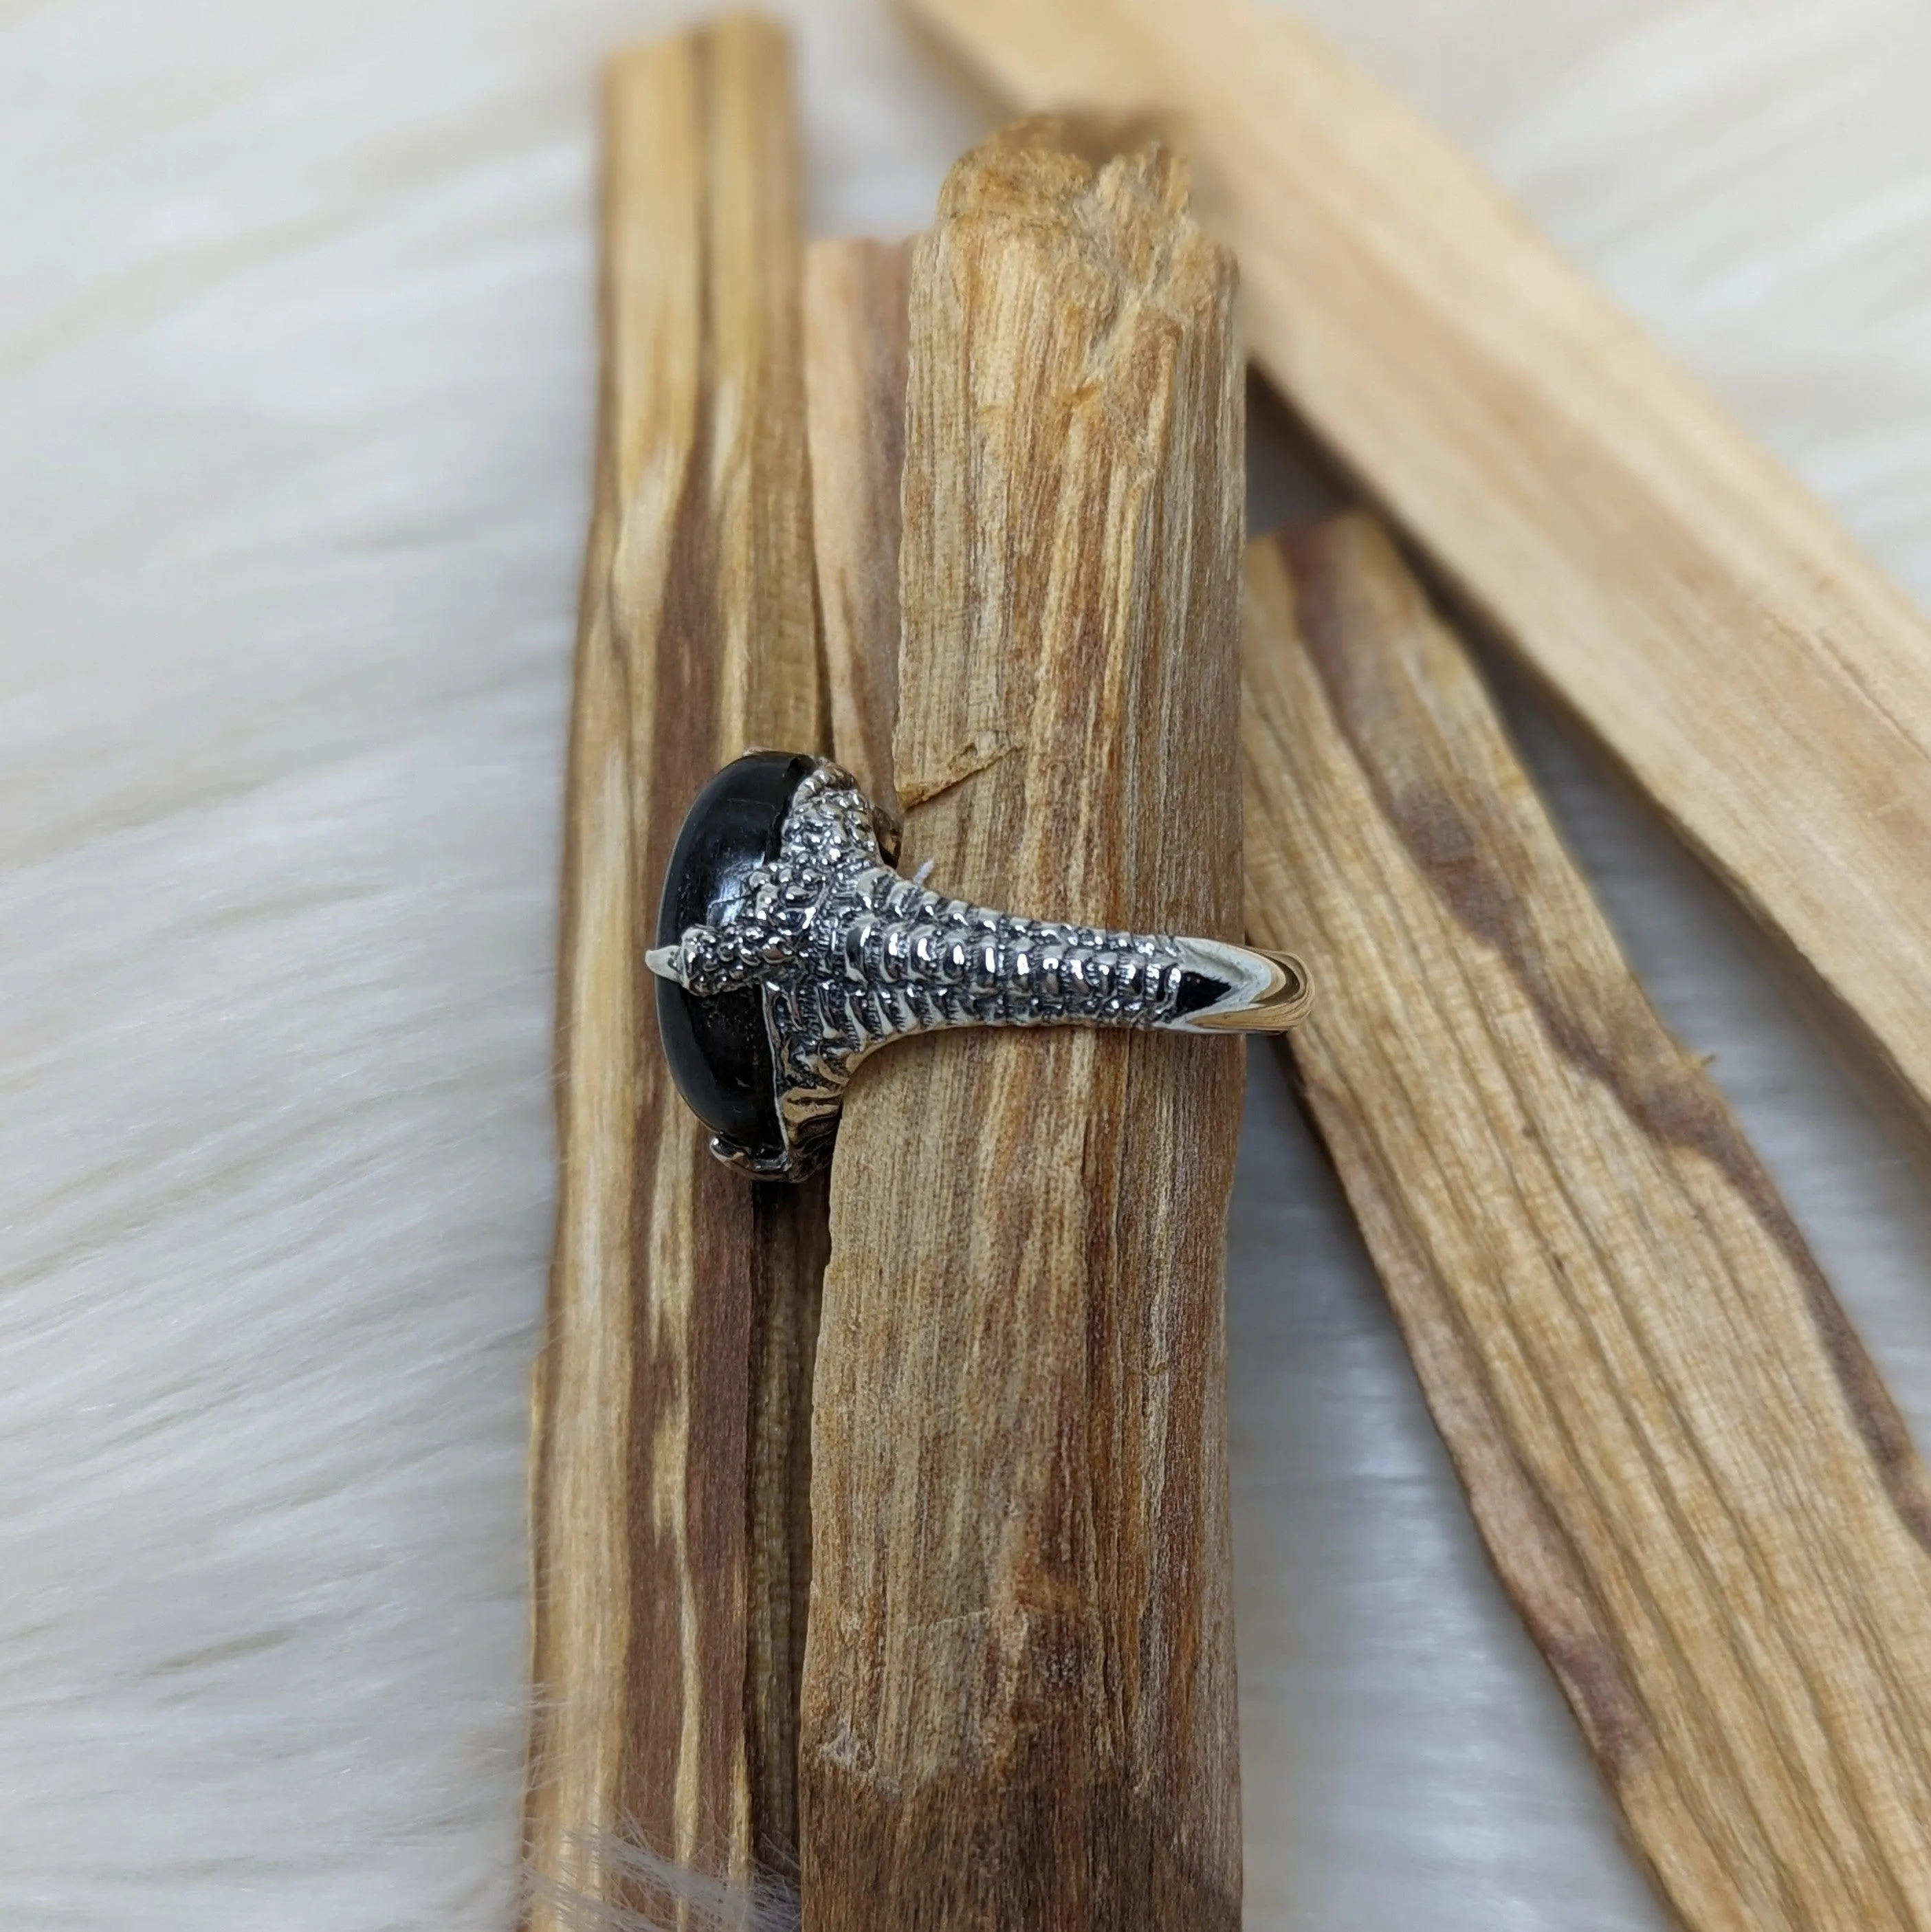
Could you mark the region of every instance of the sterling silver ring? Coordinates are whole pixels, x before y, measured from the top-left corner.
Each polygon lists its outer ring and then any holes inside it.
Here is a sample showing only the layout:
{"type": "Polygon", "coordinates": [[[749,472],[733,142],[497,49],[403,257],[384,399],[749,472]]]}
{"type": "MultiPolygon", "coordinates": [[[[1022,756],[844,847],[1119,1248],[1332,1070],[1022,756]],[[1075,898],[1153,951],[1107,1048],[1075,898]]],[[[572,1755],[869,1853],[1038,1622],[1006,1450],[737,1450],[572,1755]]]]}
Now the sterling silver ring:
{"type": "Polygon", "coordinates": [[[850,776],[829,761],[802,754],[756,752],[725,766],[705,787],[685,817],[667,873],[655,945],[645,956],[658,984],[658,1024],[670,1070],[687,1104],[712,1131],[712,1151],[729,1164],[760,1178],[802,1180],[829,1158],[847,1082],[862,1058],[895,1039],[945,1028],[1069,1024],[1206,1034],[1283,1031],[1303,1018],[1309,1002],[1306,974],[1297,959],[1210,939],[1127,932],[1015,916],[943,896],[894,870],[882,850],[872,807],[850,776]]]}

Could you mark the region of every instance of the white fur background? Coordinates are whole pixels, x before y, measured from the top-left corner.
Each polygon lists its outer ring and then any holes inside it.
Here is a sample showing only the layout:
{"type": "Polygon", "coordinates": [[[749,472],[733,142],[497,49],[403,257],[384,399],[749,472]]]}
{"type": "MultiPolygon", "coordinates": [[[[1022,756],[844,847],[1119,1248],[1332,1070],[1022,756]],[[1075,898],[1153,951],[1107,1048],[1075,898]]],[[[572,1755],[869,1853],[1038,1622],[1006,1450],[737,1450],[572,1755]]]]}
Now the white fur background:
{"type": "MultiPolygon", "coordinates": [[[[562,730],[589,436],[591,74],[600,49],[676,17],[647,0],[0,0],[0,1923],[22,1932],[337,1932],[502,1928],[513,1889],[522,1685],[523,1403],[549,1235],[548,1042],[562,730]]],[[[1658,1926],[1552,1689],[1493,1586],[1355,1240],[1269,1063],[1257,1060],[1230,1288],[1250,1925],[1357,1932],[1633,1932],[1658,1926]]],[[[1318,0],[1310,10],[1364,61],[1484,155],[1541,222],[1694,367],[1921,598],[1931,597],[1931,13],[1910,0],[1318,0]]],[[[1726,907],[1563,734],[1510,694],[1532,754],[1639,963],[1679,1032],[1717,1064],[1920,1432],[1931,1440],[1931,1216],[1924,1182],[1798,1021],[1726,907]]],[[[989,110],[876,4],[796,8],[816,228],[907,231],[989,110]]]]}

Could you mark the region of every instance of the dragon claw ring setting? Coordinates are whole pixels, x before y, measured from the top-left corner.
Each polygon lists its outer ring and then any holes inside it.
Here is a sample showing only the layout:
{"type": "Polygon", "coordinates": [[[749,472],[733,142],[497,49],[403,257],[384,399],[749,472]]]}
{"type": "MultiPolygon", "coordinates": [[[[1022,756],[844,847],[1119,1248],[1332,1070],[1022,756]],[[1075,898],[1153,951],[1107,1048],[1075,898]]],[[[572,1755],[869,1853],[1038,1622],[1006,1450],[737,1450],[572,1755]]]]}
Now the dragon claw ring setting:
{"type": "Polygon", "coordinates": [[[686,1102],[712,1131],[713,1153],[758,1178],[802,1180],[828,1159],[846,1084],[860,1060],[894,1039],[944,1028],[1067,1024],[1201,1033],[1285,1030],[1303,1016],[1309,1001],[1306,971],[1295,958],[1211,940],[1126,932],[1011,916],[942,896],[887,864],[868,800],[838,766],[808,755],[759,752],[736,759],[710,779],[686,815],[670,860],[649,970],[657,976],[659,1028],[670,1071],[686,1102]]]}

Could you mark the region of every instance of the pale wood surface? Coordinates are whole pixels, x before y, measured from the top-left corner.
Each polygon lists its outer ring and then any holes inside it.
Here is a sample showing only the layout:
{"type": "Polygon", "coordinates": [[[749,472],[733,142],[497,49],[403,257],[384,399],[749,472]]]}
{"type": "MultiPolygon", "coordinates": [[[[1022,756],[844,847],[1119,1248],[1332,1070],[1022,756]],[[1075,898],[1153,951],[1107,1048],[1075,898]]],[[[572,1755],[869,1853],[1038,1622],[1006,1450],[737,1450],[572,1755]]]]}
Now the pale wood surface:
{"type": "Polygon", "coordinates": [[[1251,347],[1260,364],[1474,605],[1578,715],[1759,919],[1780,937],[1798,971],[1919,1116],[1931,1118],[1931,628],[1804,493],[1543,242],[1462,153],[1285,14],[1231,0],[907,0],[1016,106],[1171,106],[1187,122],[1221,229],[1239,253],[1251,347]]]}
{"type": "Polygon", "coordinates": [[[1300,943],[1317,964],[1320,1004],[1290,1049],[1503,1581],[1567,1694],[1639,1850],[1684,1924],[1734,1932],[1931,1926],[1931,1492],[1894,1407],[1778,1196],[1704,1069],[1664,1031],[1548,820],[1470,667],[1376,525],[1358,514],[1252,547],[1245,641],[1249,928],[1261,944],[1300,943]]]}
{"type": "Polygon", "coordinates": [[[814,241],[806,250],[804,298],[808,429],[814,508],[814,532],[826,664],[833,756],[857,778],[879,812],[895,824],[899,815],[892,762],[892,736],[896,712],[899,634],[898,561],[904,448],[908,291],[911,244],[863,239],[814,241]]]}
{"type": "MultiPolygon", "coordinates": [[[[1239,1921],[1239,1834],[1225,1451],[1222,1267],[1243,1066],[1235,1042],[1069,1031],[944,1035],[880,1054],[853,1083],[837,1160],[814,1424],[814,1569],[800,1766],[807,1927],[1234,1927],[1239,1921]]],[[[896,767],[910,862],[930,857],[943,887],[1021,911],[1231,935],[1240,919],[1235,584],[1240,520],[1240,376],[1231,331],[1231,265],[1186,218],[1183,177],[1165,153],[1094,131],[1036,127],[1009,132],[956,168],[913,269],[896,767]]]]}
{"type": "MultiPolygon", "coordinates": [[[[753,744],[813,746],[822,736],[804,428],[793,142],[783,36],[756,20],[739,19],[619,56],[607,77],[602,211],[604,359],[595,520],[585,578],[571,743],[559,1022],[561,1195],[548,1335],[538,1371],[533,1478],[535,1714],[526,1821],[528,1858],[536,1880],[650,1912],[672,1910],[650,1876],[652,1857],[737,1883],[759,1857],[784,1861],[795,1845],[795,1706],[808,1528],[803,1512],[804,1402],[824,1236],[821,1193],[754,1188],[714,1161],[664,1070],[642,958],[670,844],[686,805],[717,764],[753,744]]],[[[531,1924],[575,1923],[539,1888],[531,1924]]]]}

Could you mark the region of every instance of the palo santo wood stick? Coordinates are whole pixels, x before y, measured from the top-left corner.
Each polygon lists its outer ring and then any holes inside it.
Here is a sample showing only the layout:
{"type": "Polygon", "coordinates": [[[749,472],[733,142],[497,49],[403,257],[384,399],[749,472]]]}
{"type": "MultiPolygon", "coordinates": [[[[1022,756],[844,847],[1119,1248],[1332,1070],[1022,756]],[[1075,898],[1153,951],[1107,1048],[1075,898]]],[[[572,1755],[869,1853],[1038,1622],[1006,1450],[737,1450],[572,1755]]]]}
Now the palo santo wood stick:
{"type": "Polygon", "coordinates": [[[896,714],[899,628],[898,568],[904,441],[910,244],[843,239],[815,242],[806,250],[804,290],[808,430],[814,506],[814,531],[826,662],[833,754],[890,821],[899,816],[892,766],[892,736],[896,714]]]}
{"type": "Polygon", "coordinates": [[[533,1490],[535,1711],[526,1826],[536,1928],[574,1923],[558,1889],[673,1918],[679,1867],[732,1888],[744,1886],[757,1858],[784,1863],[795,1848],[795,1700],[807,1557],[805,1395],[825,1233],[818,1191],[754,1187],[712,1160],[665,1072],[643,961],[670,848],[685,808],[715,766],[754,743],[811,747],[821,737],[804,434],[792,129],[782,35],[741,17],[619,57],[607,75],[602,212],[604,360],[595,526],[586,570],[572,734],[559,1019],[560,1200],[548,1338],[538,1376],[533,1490]]]}
{"type": "Polygon", "coordinates": [[[1245,650],[1249,925],[1258,944],[1295,938],[1316,963],[1321,999],[1291,1052],[1501,1576],[1568,1696],[1639,1850],[1676,1915],[1696,1932],[1859,1932],[1931,1926],[1931,1492],[1897,1413],[1784,1207],[1708,1076],[1657,1021],[1517,763],[1472,669],[1375,524],[1358,514],[1252,548],[1245,650]]]}
{"type": "Polygon", "coordinates": [[[1241,264],[1248,331],[1260,365],[1500,634],[1578,714],[1789,952],[1925,1122],[1931,1112],[1931,629],[1804,494],[1545,244],[1463,154],[1288,16],[1237,0],[908,0],[1017,106],[1169,106],[1184,118],[1241,264]]]}
{"type": "MultiPolygon", "coordinates": [[[[1239,1922],[1239,1840],[1224,1414],[1222,1265],[1243,1067],[1233,1042],[1048,1029],[934,1036],[868,1062],[849,1090],[832,1180],[832,1240],[814,1400],[811,1617],[801,1723],[806,1927],[1231,1928],[1239,1922]]],[[[1234,588],[1240,519],[1240,376],[1231,331],[1231,266],[1188,219],[1183,173],[1165,151],[1055,122],[1010,130],[955,168],[913,268],[896,769],[910,859],[931,858],[946,889],[1025,913],[1232,937],[1240,902],[1234,588]]]]}

